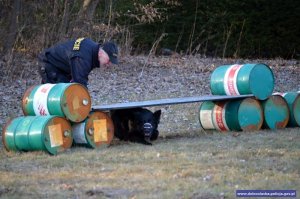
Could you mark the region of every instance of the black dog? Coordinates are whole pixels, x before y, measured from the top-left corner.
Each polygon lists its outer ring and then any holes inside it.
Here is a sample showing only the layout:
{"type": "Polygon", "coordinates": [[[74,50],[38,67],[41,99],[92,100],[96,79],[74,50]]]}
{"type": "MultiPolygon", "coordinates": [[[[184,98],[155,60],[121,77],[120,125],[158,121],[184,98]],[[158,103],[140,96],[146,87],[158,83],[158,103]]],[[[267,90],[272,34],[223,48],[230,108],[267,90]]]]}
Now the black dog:
{"type": "Polygon", "coordinates": [[[149,145],[152,145],[151,141],[158,139],[159,131],[157,130],[159,122],[160,122],[161,110],[159,110],[153,113],[150,110],[142,108],[129,108],[131,109],[116,110],[111,112],[111,117],[113,121],[115,129],[115,136],[121,140],[137,142],[149,145]]]}

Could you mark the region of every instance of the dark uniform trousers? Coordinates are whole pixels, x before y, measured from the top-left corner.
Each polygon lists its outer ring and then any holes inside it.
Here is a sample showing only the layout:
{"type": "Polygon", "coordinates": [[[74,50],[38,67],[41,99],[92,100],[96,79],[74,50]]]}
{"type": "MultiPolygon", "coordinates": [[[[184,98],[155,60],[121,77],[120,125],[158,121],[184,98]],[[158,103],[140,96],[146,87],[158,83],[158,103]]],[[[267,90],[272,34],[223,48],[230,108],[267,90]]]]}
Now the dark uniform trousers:
{"type": "Polygon", "coordinates": [[[54,67],[50,64],[44,61],[40,60],[39,61],[39,71],[40,75],[42,78],[42,84],[47,83],[69,83],[71,80],[71,76],[63,71],[58,69],[59,68],[54,67]]]}

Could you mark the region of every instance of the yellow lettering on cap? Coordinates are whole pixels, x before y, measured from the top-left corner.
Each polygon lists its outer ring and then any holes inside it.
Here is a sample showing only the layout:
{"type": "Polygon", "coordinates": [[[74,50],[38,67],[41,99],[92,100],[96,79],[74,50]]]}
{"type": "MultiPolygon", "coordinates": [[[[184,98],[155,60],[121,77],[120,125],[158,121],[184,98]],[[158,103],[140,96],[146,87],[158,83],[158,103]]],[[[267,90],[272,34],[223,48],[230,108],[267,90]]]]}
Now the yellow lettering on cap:
{"type": "Polygon", "coordinates": [[[75,42],[73,48],[73,50],[77,50],[76,51],[80,50],[80,45],[82,41],[83,40],[84,40],[83,36],[82,38],[78,38],[75,42]]]}

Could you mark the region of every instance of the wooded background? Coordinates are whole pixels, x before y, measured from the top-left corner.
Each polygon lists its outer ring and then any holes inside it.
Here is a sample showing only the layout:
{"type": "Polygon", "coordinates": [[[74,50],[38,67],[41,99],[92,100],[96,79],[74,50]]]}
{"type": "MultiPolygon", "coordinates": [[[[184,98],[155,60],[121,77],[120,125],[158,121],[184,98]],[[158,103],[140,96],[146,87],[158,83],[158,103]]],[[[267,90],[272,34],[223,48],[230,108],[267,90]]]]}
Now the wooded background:
{"type": "Polygon", "coordinates": [[[277,57],[288,59],[300,57],[300,1],[296,0],[184,0],[86,0],[54,0],[50,1],[38,0],[0,0],[0,8],[0,53],[4,55],[17,52],[29,54],[34,56],[43,49],[68,38],[89,37],[97,41],[116,40],[122,49],[122,53],[134,54],[147,53],[161,53],[161,49],[166,48],[170,49],[174,52],[182,54],[200,54],[206,56],[211,56],[241,58],[273,58],[277,57]]]}

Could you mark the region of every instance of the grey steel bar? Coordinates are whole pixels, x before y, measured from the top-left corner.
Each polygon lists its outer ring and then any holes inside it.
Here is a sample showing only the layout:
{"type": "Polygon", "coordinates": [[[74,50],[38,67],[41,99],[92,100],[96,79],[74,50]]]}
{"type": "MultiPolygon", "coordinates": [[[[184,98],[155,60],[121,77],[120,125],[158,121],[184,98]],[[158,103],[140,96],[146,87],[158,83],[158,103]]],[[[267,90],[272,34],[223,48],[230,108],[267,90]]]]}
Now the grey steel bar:
{"type": "Polygon", "coordinates": [[[243,95],[231,96],[211,95],[192,97],[173,98],[161,99],[144,101],[132,102],[117,103],[113,104],[101,105],[97,105],[92,107],[92,110],[99,110],[103,111],[108,110],[125,109],[129,108],[144,107],[156,106],[167,105],[177,104],[190,103],[200,102],[207,101],[218,101],[225,100],[240,99],[249,97],[253,97],[252,93],[251,95],[243,95]]]}

